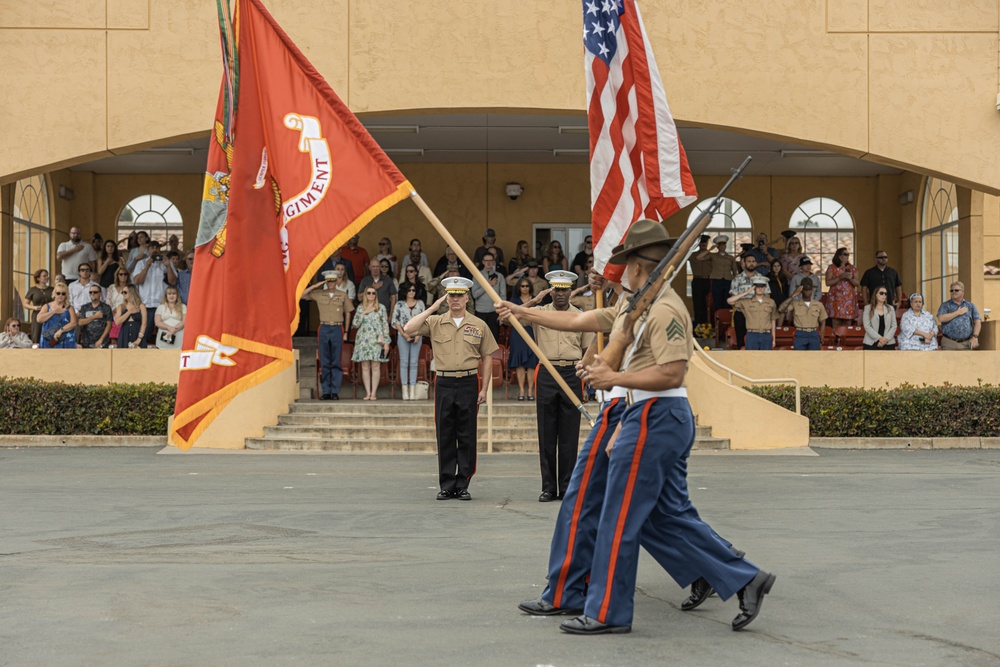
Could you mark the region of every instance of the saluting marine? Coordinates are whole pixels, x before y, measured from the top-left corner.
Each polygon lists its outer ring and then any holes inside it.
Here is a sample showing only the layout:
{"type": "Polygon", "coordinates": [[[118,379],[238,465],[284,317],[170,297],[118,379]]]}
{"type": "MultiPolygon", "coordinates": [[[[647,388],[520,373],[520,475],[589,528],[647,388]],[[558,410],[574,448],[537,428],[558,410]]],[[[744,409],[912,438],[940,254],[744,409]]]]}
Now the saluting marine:
{"type": "Polygon", "coordinates": [[[354,311],[354,307],[347,294],[336,287],[341,273],[337,270],[329,270],[322,273],[324,280],[309,287],[303,292],[302,299],[316,301],[319,312],[320,326],[317,334],[318,338],[321,370],[321,400],[339,400],[339,394],[342,384],[343,372],[341,364],[341,355],[345,332],[350,329],[350,315],[354,311]]]}
{"type": "Polygon", "coordinates": [[[438,454],[440,491],[437,500],[470,500],[469,483],[476,470],[477,454],[477,406],[485,402],[492,375],[492,355],[499,348],[491,332],[484,321],[466,311],[472,281],[462,277],[448,277],[440,281],[446,292],[429,308],[406,323],[404,330],[407,335],[428,336],[431,342],[436,373],[435,420],[438,454]],[[434,314],[446,300],[449,312],[434,314]],[[478,377],[478,367],[482,360],[482,378],[478,377]]]}

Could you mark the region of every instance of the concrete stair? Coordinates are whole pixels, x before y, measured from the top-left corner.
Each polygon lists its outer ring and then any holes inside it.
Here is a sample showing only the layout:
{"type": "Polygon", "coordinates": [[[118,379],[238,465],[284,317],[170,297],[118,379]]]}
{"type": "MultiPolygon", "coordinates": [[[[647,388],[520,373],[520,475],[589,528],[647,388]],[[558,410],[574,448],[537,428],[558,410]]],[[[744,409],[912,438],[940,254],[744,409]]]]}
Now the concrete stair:
{"type": "MultiPolygon", "coordinates": [[[[432,401],[379,400],[373,403],[357,400],[326,401],[302,400],[292,404],[288,413],[280,416],[278,425],[266,427],[264,437],[246,439],[247,449],[273,451],[314,451],[376,453],[407,452],[436,453],[435,427],[432,401]]],[[[493,405],[493,451],[497,453],[534,453],[538,451],[535,404],[531,402],[495,401],[493,405]]],[[[697,426],[695,449],[729,449],[729,440],[712,437],[710,426],[697,426]]],[[[487,450],[487,407],[482,406],[479,413],[478,426],[478,444],[481,452],[487,450]]],[[[581,418],[581,444],[589,432],[589,425],[581,418]]],[[[597,404],[589,404],[588,411],[596,416],[597,404]]]]}

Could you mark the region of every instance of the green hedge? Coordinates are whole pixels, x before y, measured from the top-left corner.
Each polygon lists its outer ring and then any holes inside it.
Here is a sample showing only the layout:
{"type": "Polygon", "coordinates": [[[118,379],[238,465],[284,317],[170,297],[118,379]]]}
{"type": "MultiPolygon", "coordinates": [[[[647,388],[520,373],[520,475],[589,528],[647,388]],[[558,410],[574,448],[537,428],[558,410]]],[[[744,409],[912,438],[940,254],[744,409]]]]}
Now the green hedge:
{"type": "Polygon", "coordinates": [[[0,433],[24,435],[166,435],[167,419],[173,415],[177,386],[151,383],[141,384],[77,385],[28,379],[0,378],[0,433]]]}
{"type": "MultiPolygon", "coordinates": [[[[891,389],[874,389],[815,387],[802,387],[801,392],[802,414],[810,419],[810,436],[819,437],[1000,437],[1000,387],[985,385],[974,387],[942,386],[938,387],[902,385],[891,389]]],[[[786,386],[755,386],[747,389],[753,393],[790,410],[794,410],[794,387],[786,386]]]]}

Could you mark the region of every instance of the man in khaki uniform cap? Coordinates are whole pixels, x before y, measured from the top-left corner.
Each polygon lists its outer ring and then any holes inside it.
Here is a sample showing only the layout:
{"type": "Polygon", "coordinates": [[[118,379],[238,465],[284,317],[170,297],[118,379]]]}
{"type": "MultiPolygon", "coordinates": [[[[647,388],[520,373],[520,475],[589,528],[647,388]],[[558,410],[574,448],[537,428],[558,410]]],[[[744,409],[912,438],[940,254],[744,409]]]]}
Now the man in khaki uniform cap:
{"type": "Polygon", "coordinates": [[[303,292],[302,299],[316,301],[319,312],[320,324],[317,334],[319,345],[321,372],[321,387],[317,389],[321,400],[339,400],[339,392],[341,388],[343,375],[341,364],[341,353],[345,331],[349,330],[350,315],[355,308],[345,292],[337,289],[336,284],[340,275],[338,270],[323,271],[324,280],[309,287],[303,292]]]}
{"type": "Polygon", "coordinates": [[[798,287],[779,308],[779,312],[783,314],[791,307],[793,314],[793,323],[796,328],[794,336],[793,350],[820,350],[825,332],[825,322],[827,318],[827,313],[823,304],[818,300],[813,300],[814,286],[812,280],[804,280],[798,287]]]}
{"type": "Polygon", "coordinates": [[[751,288],[729,297],[728,302],[737,311],[744,315],[746,323],[746,335],[745,350],[772,350],[776,323],[779,316],[777,307],[773,300],[765,293],[768,286],[768,279],[758,273],[751,278],[751,288]]]}
{"type": "MultiPolygon", "coordinates": [[[[579,446],[580,413],[545,367],[540,364],[536,370],[536,407],[542,487],[538,502],[550,502],[556,499],[562,499],[569,485],[579,446]]],[[[565,332],[537,325],[533,329],[539,347],[573,391],[575,396],[582,401],[582,384],[576,376],[575,364],[581,357],[595,335],[588,332],[565,332]]],[[[570,271],[558,270],[550,272],[545,276],[551,285],[552,302],[535,310],[577,313],[582,311],[569,304],[569,294],[578,277],[570,271]]]]}
{"type": "Polygon", "coordinates": [[[447,293],[429,308],[412,319],[403,328],[407,335],[427,336],[431,342],[436,375],[435,406],[435,420],[438,451],[440,491],[437,500],[472,500],[467,487],[476,470],[477,452],[477,406],[485,401],[492,377],[492,355],[499,348],[491,332],[484,321],[466,311],[472,281],[462,277],[447,277],[440,282],[447,293]],[[448,312],[440,315],[434,313],[447,300],[448,312]],[[477,375],[480,360],[483,368],[481,382],[477,375]]]}

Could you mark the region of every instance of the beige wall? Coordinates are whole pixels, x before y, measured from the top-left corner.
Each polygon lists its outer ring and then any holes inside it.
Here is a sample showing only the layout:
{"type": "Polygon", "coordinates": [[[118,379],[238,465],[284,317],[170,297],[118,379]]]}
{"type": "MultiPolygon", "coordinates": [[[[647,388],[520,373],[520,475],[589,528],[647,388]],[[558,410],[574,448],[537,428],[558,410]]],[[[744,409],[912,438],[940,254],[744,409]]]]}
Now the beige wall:
{"type": "MultiPolygon", "coordinates": [[[[926,0],[774,0],[765,4],[683,0],[643,4],[647,29],[659,60],[674,113],[680,121],[780,137],[934,174],[991,192],[1000,192],[1000,117],[995,110],[998,43],[997,0],[930,2],[926,0]]],[[[54,0],[6,3],[0,21],[0,55],[8,94],[0,98],[0,117],[6,119],[0,149],[0,183],[90,158],[207,132],[215,105],[221,72],[214,4],[196,0],[80,0],[70,9],[54,0]]],[[[333,3],[271,0],[268,4],[278,20],[355,112],[377,114],[411,110],[505,109],[583,111],[585,85],[581,67],[579,4],[542,4],[528,12],[517,2],[470,3],[462,0],[417,4],[391,0],[337,0],[333,3]]]]}

